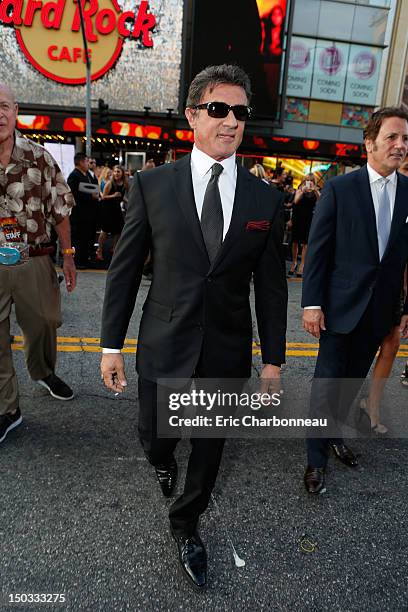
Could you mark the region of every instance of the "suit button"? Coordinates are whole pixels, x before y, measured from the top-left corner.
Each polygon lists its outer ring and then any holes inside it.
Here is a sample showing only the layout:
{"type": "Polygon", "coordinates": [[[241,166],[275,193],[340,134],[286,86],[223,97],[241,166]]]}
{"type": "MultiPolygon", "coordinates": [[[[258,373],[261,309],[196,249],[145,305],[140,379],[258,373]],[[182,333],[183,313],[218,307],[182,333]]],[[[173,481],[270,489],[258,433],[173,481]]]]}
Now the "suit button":
{"type": "Polygon", "coordinates": [[[201,331],[203,331],[204,328],[202,323],[198,323],[197,326],[197,328],[201,331]]]}

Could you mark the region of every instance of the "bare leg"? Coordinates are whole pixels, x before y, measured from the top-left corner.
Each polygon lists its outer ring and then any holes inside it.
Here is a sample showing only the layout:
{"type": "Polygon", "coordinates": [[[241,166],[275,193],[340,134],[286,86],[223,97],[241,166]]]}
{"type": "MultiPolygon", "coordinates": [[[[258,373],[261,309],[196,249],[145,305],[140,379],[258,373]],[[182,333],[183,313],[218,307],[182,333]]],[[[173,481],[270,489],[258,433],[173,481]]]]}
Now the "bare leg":
{"type": "Polygon", "coordinates": [[[297,265],[297,261],[298,253],[299,246],[297,242],[292,242],[292,262],[290,270],[290,273],[294,274],[297,265]]]}
{"type": "Polygon", "coordinates": [[[120,236],[120,234],[114,234],[112,237],[113,246],[112,247],[112,252],[114,253],[116,249],[117,244],[120,236]]]}
{"type": "Polygon", "coordinates": [[[370,417],[372,427],[375,427],[378,433],[386,433],[387,429],[380,422],[380,403],[386,382],[391,372],[395,358],[399,348],[400,342],[400,337],[399,328],[397,325],[382,342],[379,355],[376,361],[370,384],[369,395],[364,408],[368,413],[370,417]]]}
{"type": "Polygon", "coordinates": [[[96,251],[96,258],[101,261],[103,261],[103,247],[105,242],[107,238],[107,233],[102,231],[101,231],[98,238],[98,247],[96,251]]]}
{"type": "Polygon", "coordinates": [[[305,266],[305,260],[307,249],[307,244],[303,244],[302,246],[302,250],[301,261],[298,272],[299,274],[303,274],[304,264],[305,266]]]}

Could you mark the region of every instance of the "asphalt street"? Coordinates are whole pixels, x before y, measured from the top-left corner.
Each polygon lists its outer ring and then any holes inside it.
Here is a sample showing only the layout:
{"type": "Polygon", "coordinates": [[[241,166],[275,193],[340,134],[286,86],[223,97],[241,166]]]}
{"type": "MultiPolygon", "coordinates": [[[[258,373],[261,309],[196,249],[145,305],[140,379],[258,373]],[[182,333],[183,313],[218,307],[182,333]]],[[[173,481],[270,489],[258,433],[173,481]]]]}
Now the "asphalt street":
{"type": "MultiPolygon", "coordinates": [[[[70,402],[56,401],[29,379],[18,345],[13,353],[21,391],[22,425],[9,435],[0,448],[1,494],[1,521],[0,610],[28,610],[28,605],[9,602],[15,594],[64,594],[65,603],[29,604],[34,608],[70,611],[242,611],[265,610],[294,611],[405,611],[408,607],[407,580],[408,576],[407,439],[355,440],[350,446],[360,454],[360,467],[353,472],[332,458],[328,472],[326,494],[310,500],[301,482],[306,459],[302,440],[228,440],[214,495],[220,512],[212,504],[201,520],[201,535],[207,546],[209,561],[209,586],[204,593],[195,594],[179,575],[175,546],[168,532],[167,510],[169,503],[162,497],[151,467],[147,464],[136,437],[137,413],[137,380],[132,352],[125,355],[129,385],[126,393],[116,398],[101,386],[96,338],[100,336],[100,318],[106,274],[100,272],[82,272],[75,292],[69,296],[63,289],[63,323],[58,336],[72,340],[59,341],[57,373],[74,387],[76,398],[70,402]],[[245,568],[235,567],[226,529],[240,556],[245,560],[245,568]],[[313,544],[311,553],[301,549],[305,538],[313,544]]],[[[289,354],[283,375],[285,382],[302,391],[308,388],[315,360],[304,345],[316,342],[300,328],[300,281],[289,282],[290,300],[288,342],[300,347],[289,354]]],[[[405,358],[398,357],[389,384],[389,394],[408,408],[408,392],[398,381],[405,358]]],[[[143,281],[128,336],[136,340],[141,307],[150,283],[143,281]]],[[[185,440],[178,446],[177,457],[181,469],[180,490],[189,446],[185,440]]],[[[259,369],[259,356],[254,356],[255,369],[259,369]]],[[[13,334],[21,333],[13,324],[13,334]]]]}

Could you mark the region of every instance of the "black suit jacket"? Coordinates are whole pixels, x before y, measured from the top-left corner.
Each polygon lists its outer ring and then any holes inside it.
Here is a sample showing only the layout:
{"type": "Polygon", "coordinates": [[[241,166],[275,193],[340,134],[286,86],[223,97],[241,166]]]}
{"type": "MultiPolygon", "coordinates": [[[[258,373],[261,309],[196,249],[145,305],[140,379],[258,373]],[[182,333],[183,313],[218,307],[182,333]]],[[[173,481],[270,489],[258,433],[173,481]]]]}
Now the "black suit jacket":
{"type": "MultiPolygon", "coordinates": [[[[348,333],[354,329],[364,313],[371,299],[373,299],[376,329],[382,338],[388,333],[393,325],[402,289],[403,273],[408,257],[408,178],[399,174],[389,242],[381,262],[379,256],[375,211],[370,188],[367,166],[329,181],[325,186],[316,208],[310,232],[303,284],[302,306],[322,306],[327,329],[339,333],[348,333]]],[[[404,313],[408,313],[408,301],[405,301],[404,313]]]]}
{"type": "Polygon", "coordinates": [[[249,300],[251,277],[254,273],[256,312],[264,363],[283,363],[285,358],[287,287],[281,246],[282,234],[281,195],[238,165],[237,183],[231,224],[216,260],[210,265],[203,239],[194,199],[189,154],[180,160],[136,175],[131,189],[125,226],[108,273],[102,320],[101,346],[121,349],[134,307],[147,251],[151,247],[153,256],[153,279],[143,310],[138,339],[137,368],[140,375],[150,380],[161,378],[187,378],[193,375],[198,359],[207,377],[246,377],[250,375],[252,358],[252,324],[249,300]],[[247,221],[269,220],[270,230],[246,229],[247,221]]]}

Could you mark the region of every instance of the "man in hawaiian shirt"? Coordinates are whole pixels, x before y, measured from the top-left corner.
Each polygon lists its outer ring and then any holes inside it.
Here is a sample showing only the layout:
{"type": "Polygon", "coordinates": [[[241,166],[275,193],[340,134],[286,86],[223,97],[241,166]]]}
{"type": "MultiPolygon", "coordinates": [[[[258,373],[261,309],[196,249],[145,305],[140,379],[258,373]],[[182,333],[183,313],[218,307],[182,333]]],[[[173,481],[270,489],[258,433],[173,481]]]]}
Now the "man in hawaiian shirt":
{"type": "Polygon", "coordinates": [[[24,334],[24,346],[27,368],[32,379],[47,389],[54,398],[62,400],[72,399],[73,391],[55,374],[56,354],[56,330],[61,324],[59,283],[50,256],[55,248],[50,243],[51,227],[55,227],[64,261],[63,268],[67,291],[73,291],[76,284],[76,272],[73,257],[74,251],[71,247],[69,215],[74,202],[72,195],[55,161],[43,147],[23,137],[15,130],[18,107],[9,86],[0,82],[0,347],[0,444],[8,433],[22,422],[16,374],[13,367],[10,340],[10,313],[13,302],[17,321],[24,334]],[[24,243],[29,245],[29,259],[18,265],[7,265],[7,252],[15,253],[24,248],[24,243]]]}

